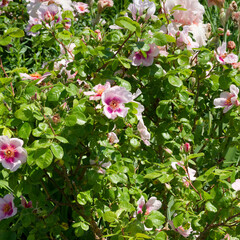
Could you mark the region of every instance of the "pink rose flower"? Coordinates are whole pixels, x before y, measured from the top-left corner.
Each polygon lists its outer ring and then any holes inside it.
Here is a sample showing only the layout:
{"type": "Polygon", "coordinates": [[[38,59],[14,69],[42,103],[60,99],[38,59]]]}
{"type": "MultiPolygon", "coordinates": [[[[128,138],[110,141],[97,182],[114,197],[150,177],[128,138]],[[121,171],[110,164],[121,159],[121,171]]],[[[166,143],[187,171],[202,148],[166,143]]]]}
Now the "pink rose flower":
{"type": "Polygon", "coordinates": [[[39,80],[36,84],[39,84],[48,76],[52,74],[49,72],[47,72],[42,75],[38,73],[28,74],[24,73],[20,73],[20,78],[21,76],[22,80],[36,80],[40,79],[39,80]]]}
{"type": "Polygon", "coordinates": [[[147,128],[144,123],[142,119],[140,119],[138,123],[137,128],[139,132],[141,138],[145,145],[150,146],[150,141],[149,143],[150,138],[150,134],[147,129],[147,128]]]}
{"type": "MultiPolygon", "coordinates": [[[[188,167],[187,169],[189,176],[187,174],[187,178],[185,177],[183,177],[183,182],[185,183],[189,177],[191,181],[195,181],[196,180],[195,173],[196,175],[196,170],[193,169],[188,167]]],[[[186,169],[183,162],[182,161],[180,162],[172,162],[171,165],[174,170],[177,170],[177,165],[181,167],[186,170],[186,169]]]]}
{"type": "MultiPolygon", "coordinates": [[[[143,212],[143,208],[145,205],[146,209],[145,215],[151,214],[149,213],[154,210],[158,210],[162,205],[161,201],[157,200],[157,198],[155,197],[151,197],[145,204],[145,200],[143,196],[141,196],[141,198],[137,201],[137,214],[142,214],[143,212]]],[[[136,213],[134,214],[135,216],[136,214],[136,213]]]]}
{"type": "Polygon", "coordinates": [[[108,89],[103,92],[101,99],[104,106],[103,112],[107,118],[108,117],[110,119],[114,119],[118,116],[123,117],[123,118],[127,115],[128,111],[129,108],[125,107],[125,105],[123,104],[133,101],[133,95],[123,87],[115,86],[113,87],[108,89]]]}
{"type": "Polygon", "coordinates": [[[240,179],[235,179],[237,180],[233,183],[232,184],[232,188],[236,191],[240,191],[240,179]]]}
{"type": "Polygon", "coordinates": [[[52,23],[50,24],[54,23],[55,17],[57,16],[56,22],[59,22],[61,19],[60,9],[57,5],[53,4],[49,4],[51,5],[41,5],[39,9],[37,10],[37,14],[39,19],[45,22],[52,23]]]}
{"type": "Polygon", "coordinates": [[[17,209],[14,205],[13,199],[14,199],[13,195],[12,194],[8,194],[3,197],[5,198],[0,198],[0,220],[9,218],[15,215],[16,215],[17,211],[17,209]]]}
{"type": "Polygon", "coordinates": [[[73,4],[73,6],[79,14],[89,13],[89,11],[88,6],[89,8],[88,4],[81,2],[73,2],[72,6],[73,4]]]}
{"type": "Polygon", "coordinates": [[[106,7],[113,7],[114,4],[112,0],[98,0],[98,10],[100,14],[106,7]]]}
{"type": "Polygon", "coordinates": [[[149,66],[153,64],[154,58],[154,57],[158,56],[159,52],[159,50],[157,46],[153,43],[154,44],[149,44],[150,48],[146,53],[147,56],[145,57],[140,50],[139,52],[134,52],[130,55],[129,59],[133,60],[132,61],[132,65],[135,66],[140,66],[142,64],[144,66],[149,66]]]}
{"type": "Polygon", "coordinates": [[[237,106],[239,106],[238,96],[239,90],[236,86],[232,84],[230,87],[230,92],[223,92],[220,94],[220,98],[218,98],[214,99],[214,102],[215,108],[224,108],[223,113],[225,113],[231,109],[234,105],[237,106]]]}
{"type": "Polygon", "coordinates": [[[169,223],[173,230],[177,232],[183,236],[183,237],[187,238],[191,233],[193,231],[191,227],[190,228],[186,230],[181,226],[180,226],[176,228],[175,227],[173,223],[173,221],[169,221],[169,223]]]}
{"type": "Polygon", "coordinates": [[[89,95],[89,97],[90,95],[89,100],[100,100],[103,93],[105,91],[108,89],[110,89],[111,86],[109,82],[105,82],[107,83],[104,85],[99,84],[97,85],[93,88],[94,90],[95,91],[84,92],[84,95],[89,95]]]}
{"type": "Polygon", "coordinates": [[[105,174],[106,172],[105,168],[106,169],[107,169],[111,166],[111,162],[109,161],[110,162],[106,162],[102,161],[98,162],[95,160],[90,160],[90,164],[93,165],[94,165],[98,166],[98,170],[97,172],[101,174],[105,174]]]}
{"type": "Polygon", "coordinates": [[[215,55],[218,61],[222,64],[230,64],[237,63],[238,61],[238,56],[232,53],[228,54],[226,51],[226,42],[223,42],[221,46],[217,48],[217,52],[216,50],[215,55]]]}
{"type": "Polygon", "coordinates": [[[0,136],[0,163],[1,161],[3,167],[10,170],[11,171],[16,171],[21,165],[22,164],[26,162],[27,158],[27,151],[22,147],[23,145],[23,141],[20,139],[16,138],[12,138],[10,139],[6,136],[0,136]]]}

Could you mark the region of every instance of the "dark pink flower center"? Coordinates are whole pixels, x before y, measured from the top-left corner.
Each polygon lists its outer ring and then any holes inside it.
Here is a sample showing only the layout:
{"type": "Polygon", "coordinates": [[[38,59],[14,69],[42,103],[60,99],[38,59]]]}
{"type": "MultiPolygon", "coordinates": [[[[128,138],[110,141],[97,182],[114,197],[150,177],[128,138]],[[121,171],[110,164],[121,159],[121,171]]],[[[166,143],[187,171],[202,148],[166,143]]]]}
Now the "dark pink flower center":
{"type": "Polygon", "coordinates": [[[114,99],[109,103],[109,105],[111,108],[111,109],[115,111],[116,110],[119,108],[119,104],[120,102],[114,99]]]}
{"type": "Polygon", "coordinates": [[[2,209],[5,215],[11,215],[13,211],[12,207],[12,203],[10,202],[11,203],[6,203],[3,207],[3,209],[2,209]]]}
{"type": "Polygon", "coordinates": [[[229,106],[233,105],[232,104],[231,98],[235,96],[232,94],[226,99],[226,100],[224,104],[224,105],[229,106]]]}
{"type": "Polygon", "coordinates": [[[8,145],[4,145],[1,147],[0,156],[0,157],[6,160],[6,161],[11,163],[14,162],[14,158],[17,157],[18,153],[15,148],[14,146],[8,145]]]}

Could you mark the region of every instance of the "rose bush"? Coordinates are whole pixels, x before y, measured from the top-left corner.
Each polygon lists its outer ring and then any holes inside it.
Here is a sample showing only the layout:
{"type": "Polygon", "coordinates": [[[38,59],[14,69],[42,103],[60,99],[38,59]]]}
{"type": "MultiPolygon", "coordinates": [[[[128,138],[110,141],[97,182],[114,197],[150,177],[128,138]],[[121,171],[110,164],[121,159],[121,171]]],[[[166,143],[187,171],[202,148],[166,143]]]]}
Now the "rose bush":
{"type": "Polygon", "coordinates": [[[67,0],[2,0],[0,7],[0,173],[0,239],[109,239],[113,240],[134,239],[240,239],[240,169],[239,165],[240,153],[240,111],[238,98],[240,82],[238,55],[240,21],[237,3],[228,1],[168,0],[164,1],[136,0],[131,1],[91,0],[82,2],[67,0]]]}

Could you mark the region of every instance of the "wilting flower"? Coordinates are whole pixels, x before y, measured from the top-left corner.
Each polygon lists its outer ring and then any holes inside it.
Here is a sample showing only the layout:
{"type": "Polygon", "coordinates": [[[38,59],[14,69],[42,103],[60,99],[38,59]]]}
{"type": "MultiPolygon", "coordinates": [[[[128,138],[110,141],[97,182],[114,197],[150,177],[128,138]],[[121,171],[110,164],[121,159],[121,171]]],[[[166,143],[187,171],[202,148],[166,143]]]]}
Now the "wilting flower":
{"type": "Polygon", "coordinates": [[[108,132],[108,139],[110,143],[111,144],[120,142],[119,141],[119,140],[117,136],[114,132],[110,132],[109,134],[108,132]]]}
{"type": "Polygon", "coordinates": [[[173,223],[173,221],[169,221],[169,223],[173,230],[177,232],[183,236],[183,237],[187,238],[191,233],[193,231],[191,227],[190,228],[186,230],[181,226],[180,226],[176,228],[173,223]]]}
{"type": "Polygon", "coordinates": [[[129,58],[132,60],[132,65],[135,66],[140,66],[142,64],[144,66],[149,66],[153,64],[154,58],[154,57],[158,56],[159,52],[159,50],[157,46],[153,43],[154,44],[149,44],[150,48],[146,53],[146,55],[145,57],[141,51],[135,52],[132,53],[129,58]]]}
{"type": "MultiPolygon", "coordinates": [[[[144,205],[146,209],[145,215],[151,214],[149,213],[154,210],[158,210],[162,205],[161,201],[157,200],[157,198],[155,197],[151,197],[145,204],[145,200],[143,196],[141,196],[141,198],[137,201],[137,214],[141,214],[143,213],[143,209],[144,205]]],[[[136,214],[136,213],[134,214],[135,216],[136,214]]]]}
{"type": "Polygon", "coordinates": [[[81,2],[73,2],[72,6],[73,4],[73,6],[79,14],[83,14],[87,12],[88,13],[89,11],[88,6],[89,8],[88,4],[81,2]]]}
{"type": "Polygon", "coordinates": [[[232,184],[232,188],[236,191],[240,191],[240,179],[235,179],[237,180],[233,183],[232,184]]]}
{"type": "Polygon", "coordinates": [[[3,167],[12,171],[16,171],[20,166],[22,164],[26,162],[27,156],[27,151],[22,147],[23,145],[23,141],[20,139],[16,138],[12,138],[10,139],[6,136],[0,136],[0,162],[2,163],[3,167]]]}
{"type": "Polygon", "coordinates": [[[236,86],[232,84],[230,87],[230,92],[223,92],[220,94],[220,98],[218,98],[214,99],[214,102],[215,108],[224,108],[223,113],[225,113],[231,109],[234,105],[237,106],[239,106],[238,96],[239,90],[236,86]]]}
{"type": "Polygon", "coordinates": [[[112,0],[98,0],[98,12],[100,13],[107,7],[113,7],[113,3],[114,4],[112,0]]]}
{"type": "Polygon", "coordinates": [[[32,205],[32,201],[29,201],[28,204],[26,200],[22,195],[21,198],[21,205],[25,208],[32,208],[33,206],[32,205]]]}
{"type": "Polygon", "coordinates": [[[89,100],[100,100],[103,93],[105,91],[111,87],[109,82],[105,82],[107,83],[104,85],[100,84],[96,85],[93,89],[94,89],[94,91],[84,92],[84,95],[89,95],[89,97],[90,95],[89,100]]]}
{"type": "Polygon", "coordinates": [[[209,7],[215,5],[219,7],[220,8],[222,8],[224,5],[225,0],[208,0],[208,5],[209,7]]]}
{"type": "Polygon", "coordinates": [[[36,83],[39,84],[48,76],[52,74],[49,72],[47,72],[42,75],[38,73],[28,74],[24,73],[20,73],[20,75],[23,81],[24,80],[40,80],[36,83]]]}
{"type": "Polygon", "coordinates": [[[154,2],[150,2],[149,0],[133,0],[133,3],[130,4],[128,8],[129,11],[131,11],[133,19],[138,21],[143,14],[144,11],[147,10],[145,18],[145,22],[146,21],[152,16],[153,16],[156,10],[156,6],[154,2]],[[138,19],[137,16],[137,12],[138,14],[138,19]]]}
{"type": "Polygon", "coordinates": [[[232,53],[228,54],[226,51],[226,42],[222,42],[224,43],[219,47],[218,46],[216,53],[215,51],[215,55],[218,61],[222,64],[230,64],[237,63],[238,61],[238,56],[232,53]]]}
{"type": "Polygon", "coordinates": [[[0,198],[0,220],[9,218],[13,216],[17,213],[17,209],[14,205],[13,198],[14,200],[14,198],[12,194],[8,194],[3,197],[5,198],[0,198]]]}
{"type": "Polygon", "coordinates": [[[109,161],[110,162],[106,162],[102,161],[98,162],[94,160],[90,160],[90,164],[93,165],[97,165],[98,167],[99,168],[97,172],[103,174],[105,174],[106,170],[104,169],[108,169],[111,165],[111,162],[109,161]]]}
{"type": "MultiPolygon", "coordinates": [[[[188,174],[187,174],[187,178],[185,177],[183,178],[183,182],[186,182],[188,177],[191,181],[195,181],[196,180],[195,173],[196,175],[196,170],[193,169],[188,167],[187,170],[188,174]],[[188,175],[189,174],[189,177],[188,175]]],[[[182,161],[180,162],[172,162],[171,165],[173,169],[177,170],[177,165],[181,167],[185,170],[186,170],[186,169],[183,162],[182,161]]]]}
{"type": "Polygon", "coordinates": [[[1,1],[0,2],[0,7],[4,7],[8,6],[8,5],[10,1],[14,1],[12,0],[3,0],[1,1]]]}
{"type": "Polygon", "coordinates": [[[102,102],[104,106],[104,108],[103,112],[106,116],[107,117],[111,119],[115,119],[118,115],[119,116],[124,118],[127,114],[129,108],[125,107],[125,105],[124,104],[132,101],[133,99],[133,95],[123,87],[115,86],[111,88],[110,88],[103,92],[102,97],[102,102]]]}
{"type": "Polygon", "coordinates": [[[142,140],[145,144],[145,145],[150,146],[150,141],[149,143],[150,138],[150,134],[147,129],[147,128],[144,123],[142,119],[140,119],[138,123],[137,128],[139,132],[140,136],[142,140]]]}

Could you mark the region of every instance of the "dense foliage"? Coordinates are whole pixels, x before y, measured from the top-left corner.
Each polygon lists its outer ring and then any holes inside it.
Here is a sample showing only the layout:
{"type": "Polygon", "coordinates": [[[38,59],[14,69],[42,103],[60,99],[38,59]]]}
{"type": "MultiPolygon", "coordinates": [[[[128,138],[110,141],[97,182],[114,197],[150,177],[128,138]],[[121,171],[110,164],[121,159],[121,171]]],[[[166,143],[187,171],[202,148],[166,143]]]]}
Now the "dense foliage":
{"type": "Polygon", "coordinates": [[[67,0],[16,0],[10,1],[2,0],[0,7],[0,162],[0,240],[4,239],[109,239],[113,240],[136,239],[153,239],[157,240],[172,239],[240,239],[240,110],[238,98],[240,79],[239,45],[240,13],[236,2],[186,0],[151,1],[147,0],[122,1],[102,0],[84,3],[67,0]]]}

